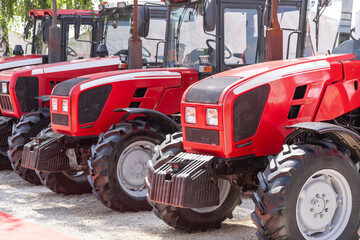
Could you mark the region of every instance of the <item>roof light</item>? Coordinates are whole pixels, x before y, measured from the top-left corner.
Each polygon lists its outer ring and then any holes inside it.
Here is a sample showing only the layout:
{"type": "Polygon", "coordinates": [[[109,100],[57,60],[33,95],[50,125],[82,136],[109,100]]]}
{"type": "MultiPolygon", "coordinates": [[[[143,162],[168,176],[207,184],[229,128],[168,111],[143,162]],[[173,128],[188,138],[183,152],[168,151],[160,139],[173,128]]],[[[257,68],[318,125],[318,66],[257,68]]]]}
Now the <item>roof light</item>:
{"type": "Polygon", "coordinates": [[[126,7],[126,3],[124,2],[117,2],[117,7],[120,8],[125,8],[126,7]]]}
{"type": "Polygon", "coordinates": [[[100,4],[99,6],[99,10],[102,11],[105,9],[105,5],[104,4],[100,4]]]}

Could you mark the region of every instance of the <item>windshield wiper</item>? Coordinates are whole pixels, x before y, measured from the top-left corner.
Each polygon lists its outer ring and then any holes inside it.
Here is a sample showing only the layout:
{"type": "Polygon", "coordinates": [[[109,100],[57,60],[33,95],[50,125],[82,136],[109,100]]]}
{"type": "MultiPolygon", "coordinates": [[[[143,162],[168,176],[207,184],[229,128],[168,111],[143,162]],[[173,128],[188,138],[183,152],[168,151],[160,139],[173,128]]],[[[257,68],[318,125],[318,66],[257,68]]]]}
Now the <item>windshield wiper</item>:
{"type": "Polygon", "coordinates": [[[185,14],[187,9],[189,8],[189,3],[187,3],[182,12],[179,18],[177,26],[176,34],[175,38],[176,42],[175,41],[176,53],[176,62],[178,62],[179,58],[179,53],[180,37],[180,31],[181,27],[184,17],[185,14]]]}

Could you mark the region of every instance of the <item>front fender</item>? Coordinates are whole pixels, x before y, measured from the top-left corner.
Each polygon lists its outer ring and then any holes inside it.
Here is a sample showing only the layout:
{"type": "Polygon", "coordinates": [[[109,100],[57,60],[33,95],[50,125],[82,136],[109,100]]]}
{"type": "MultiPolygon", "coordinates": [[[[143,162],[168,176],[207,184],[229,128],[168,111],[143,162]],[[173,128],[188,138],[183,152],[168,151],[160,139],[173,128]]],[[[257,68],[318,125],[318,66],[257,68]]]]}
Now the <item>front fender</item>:
{"type": "Polygon", "coordinates": [[[150,123],[154,123],[160,127],[165,134],[171,134],[180,131],[180,126],[172,119],[166,115],[160,112],[151,109],[135,108],[122,108],[118,109],[115,109],[114,112],[126,112],[124,116],[121,118],[120,122],[124,122],[130,115],[145,115],[150,123]]]}
{"type": "Polygon", "coordinates": [[[321,122],[303,122],[305,123],[300,123],[290,126],[286,127],[286,129],[294,129],[294,131],[288,135],[284,141],[285,144],[290,144],[294,138],[298,136],[302,133],[306,131],[312,131],[318,134],[323,135],[328,138],[332,140],[335,144],[347,148],[351,152],[353,156],[357,157],[360,161],[360,135],[353,131],[349,129],[333,124],[321,122]]]}

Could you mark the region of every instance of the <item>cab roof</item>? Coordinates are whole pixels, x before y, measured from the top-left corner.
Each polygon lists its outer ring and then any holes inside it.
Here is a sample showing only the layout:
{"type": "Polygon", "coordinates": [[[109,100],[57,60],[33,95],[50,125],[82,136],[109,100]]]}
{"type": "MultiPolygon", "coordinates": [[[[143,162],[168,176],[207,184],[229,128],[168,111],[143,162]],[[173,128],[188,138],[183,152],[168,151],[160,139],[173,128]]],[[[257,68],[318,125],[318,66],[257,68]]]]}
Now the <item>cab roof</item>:
{"type": "MultiPolygon", "coordinates": [[[[94,12],[97,16],[99,13],[99,11],[95,10],[90,10],[72,9],[59,9],[57,10],[57,14],[58,16],[65,15],[75,15],[75,14],[79,15],[83,15],[87,16],[88,15],[92,15],[94,12]]],[[[51,9],[40,9],[36,10],[32,10],[29,12],[29,16],[33,15],[36,17],[43,17],[46,15],[54,16],[53,15],[53,10],[51,9]]]]}

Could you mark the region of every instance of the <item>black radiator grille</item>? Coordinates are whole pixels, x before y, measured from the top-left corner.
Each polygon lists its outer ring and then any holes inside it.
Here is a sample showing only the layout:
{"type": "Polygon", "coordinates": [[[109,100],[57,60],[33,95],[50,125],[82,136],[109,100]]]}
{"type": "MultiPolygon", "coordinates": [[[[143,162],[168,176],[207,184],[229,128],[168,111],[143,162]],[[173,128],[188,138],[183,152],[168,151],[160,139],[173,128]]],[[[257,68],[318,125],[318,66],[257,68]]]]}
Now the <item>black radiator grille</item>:
{"type": "Polygon", "coordinates": [[[13,111],[13,108],[11,103],[10,96],[8,95],[0,95],[0,101],[1,107],[3,110],[12,111],[13,111]]]}
{"type": "Polygon", "coordinates": [[[192,142],[196,142],[214,145],[219,145],[219,131],[215,130],[202,129],[186,127],[185,129],[186,133],[186,140],[192,142]]]}
{"type": "Polygon", "coordinates": [[[68,117],[67,115],[57,114],[53,113],[52,116],[52,123],[58,125],[68,126],[69,125],[68,121],[68,117]]]}

